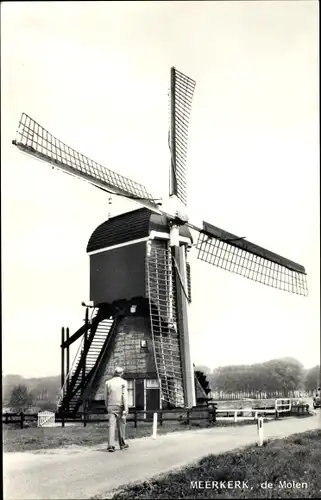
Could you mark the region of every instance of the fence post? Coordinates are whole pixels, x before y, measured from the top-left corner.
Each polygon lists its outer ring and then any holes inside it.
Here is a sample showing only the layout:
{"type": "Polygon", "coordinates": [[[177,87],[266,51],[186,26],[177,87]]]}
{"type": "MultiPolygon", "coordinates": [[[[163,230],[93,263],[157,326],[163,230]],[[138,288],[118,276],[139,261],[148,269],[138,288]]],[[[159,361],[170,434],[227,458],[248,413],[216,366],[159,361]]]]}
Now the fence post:
{"type": "Polygon", "coordinates": [[[215,402],[213,405],[213,412],[212,419],[214,420],[212,420],[214,424],[216,423],[217,411],[217,405],[215,402]]]}
{"type": "Polygon", "coordinates": [[[62,427],[65,427],[64,413],[61,414],[61,419],[62,427]]]}
{"type": "Polygon", "coordinates": [[[20,414],[20,426],[22,430],[24,427],[24,414],[22,411],[20,414]]]}
{"type": "Polygon", "coordinates": [[[189,427],[190,425],[190,411],[188,408],[187,413],[187,423],[189,427]]]}
{"type": "Polygon", "coordinates": [[[264,421],[262,417],[259,417],[257,422],[258,436],[258,445],[261,446],[263,445],[264,438],[263,427],[263,423],[264,421]]]}
{"type": "Polygon", "coordinates": [[[159,421],[160,426],[164,425],[163,424],[163,410],[161,410],[159,416],[160,416],[159,421]]]}
{"type": "Polygon", "coordinates": [[[85,406],[84,404],[83,411],[83,416],[84,426],[85,428],[87,424],[86,417],[86,411],[85,406]]]}
{"type": "Polygon", "coordinates": [[[213,419],[213,408],[210,406],[208,406],[207,409],[208,413],[207,418],[208,416],[208,425],[210,425],[212,423],[213,419]]]}
{"type": "Polygon", "coordinates": [[[155,439],[156,439],[157,433],[157,412],[154,412],[153,415],[153,427],[152,438],[155,439]]]}
{"type": "Polygon", "coordinates": [[[238,422],[237,421],[237,415],[238,411],[236,409],[234,412],[234,423],[238,422]]]}
{"type": "Polygon", "coordinates": [[[137,428],[137,412],[135,408],[134,419],[134,427],[137,428]]]}

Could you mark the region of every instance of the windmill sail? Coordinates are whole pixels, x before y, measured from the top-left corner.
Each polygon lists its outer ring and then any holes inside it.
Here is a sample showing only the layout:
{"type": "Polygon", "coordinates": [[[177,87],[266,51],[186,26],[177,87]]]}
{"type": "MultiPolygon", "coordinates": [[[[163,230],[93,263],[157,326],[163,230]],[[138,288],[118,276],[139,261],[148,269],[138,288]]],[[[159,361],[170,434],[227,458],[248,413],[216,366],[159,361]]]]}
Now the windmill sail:
{"type": "Polygon", "coordinates": [[[203,228],[200,232],[196,246],[198,250],[198,258],[201,260],[213,265],[227,270],[266,285],[297,294],[307,296],[307,284],[305,268],[301,265],[274,253],[255,244],[245,240],[203,221],[203,228]]]}
{"type": "Polygon", "coordinates": [[[170,141],[171,157],[170,182],[170,195],[175,194],[186,206],[187,202],[187,155],[188,129],[191,109],[193,96],[196,82],[179,71],[172,66],[171,71],[171,112],[170,141]]]}
{"type": "Polygon", "coordinates": [[[152,196],[144,186],[112,171],[74,150],[55,137],[35,121],[26,114],[22,113],[17,132],[16,140],[12,141],[14,145],[24,152],[30,155],[46,162],[60,169],[66,173],[70,174],[88,182],[106,191],[138,201],[145,206],[152,209],[157,209],[157,205],[152,196]]]}

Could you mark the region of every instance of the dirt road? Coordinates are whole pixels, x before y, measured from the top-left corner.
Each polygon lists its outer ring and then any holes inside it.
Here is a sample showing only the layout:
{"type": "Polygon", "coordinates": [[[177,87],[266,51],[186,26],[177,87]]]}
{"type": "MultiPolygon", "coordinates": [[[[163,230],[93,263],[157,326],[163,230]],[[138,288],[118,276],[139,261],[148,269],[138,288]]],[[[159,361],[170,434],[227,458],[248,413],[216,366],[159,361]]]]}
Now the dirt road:
{"type": "MultiPolygon", "coordinates": [[[[129,449],[111,454],[106,452],[106,447],[101,445],[90,448],[77,447],[53,450],[4,454],[4,500],[33,499],[86,499],[98,495],[104,495],[108,492],[130,482],[141,481],[196,461],[211,453],[217,454],[256,442],[257,438],[256,426],[244,426],[246,427],[215,428],[163,435],[154,440],[150,437],[133,440],[129,449]]],[[[264,427],[265,438],[285,437],[291,434],[303,432],[321,427],[320,412],[316,415],[308,418],[292,418],[268,423],[264,427]]]]}

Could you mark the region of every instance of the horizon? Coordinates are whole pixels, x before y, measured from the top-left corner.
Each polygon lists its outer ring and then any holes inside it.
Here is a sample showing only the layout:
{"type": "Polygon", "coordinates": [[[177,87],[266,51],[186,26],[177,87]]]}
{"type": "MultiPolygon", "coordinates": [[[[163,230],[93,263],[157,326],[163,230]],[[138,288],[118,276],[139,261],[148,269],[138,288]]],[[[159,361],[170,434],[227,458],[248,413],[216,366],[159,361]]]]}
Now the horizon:
{"type": "MultiPolygon", "coordinates": [[[[35,377],[33,376],[27,376],[17,373],[2,373],[2,378],[10,376],[18,376],[26,379],[39,378],[47,378],[60,377],[61,375],[60,373],[49,375],[40,375],[35,377]]],[[[311,366],[306,366],[298,359],[294,359],[303,365],[303,369],[307,371],[319,366],[321,365],[319,363],[315,365],[311,366]]],[[[207,366],[207,367],[211,369],[210,375],[211,374],[212,374],[214,370],[215,370],[222,367],[235,366],[244,366],[244,365],[239,364],[241,365],[225,365],[217,366],[213,368],[209,366],[207,366]]],[[[270,359],[263,361],[262,364],[270,362],[268,361],[282,360],[290,357],[285,356],[285,358],[278,358],[270,359]]],[[[194,366],[199,367],[205,366],[207,365],[200,363],[199,363],[194,366]]],[[[261,364],[261,362],[259,363],[255,363],[247,365],[246,366],[250,366],[258,364],[261,364]]]]}
{"type": "MultiPolygon", "coordinates": [[[[142,184],[153,194],[167,196],[169,161],[167,142],[169,70],[173,66],[197,81],[190,119],[188,154],[188,198],[190,219],[204,220],[305,266],[307,273],[309,296],[302,297],[262,285],[197,260],[195,248],[191,260],[192,301],[189,318],[192,359],[196,365],[226,366],[289,356],[302,359],[304,366],[316,366],[320,361],[319,77],[318,54],[318,6],[317,2],[138,2],[1,3],[2,117],[2,365],[8,374],[20,371],[28,378],[59,371],[61,326],[69,326],[71,335],[83,323],[84,309],[80,302],[89,300],[89,262],[86,246],[92,230],[108,218],[109,209],[114,216],[137,207],[135,203],[113,196],[111,208],[106,193],[20,153],[12,145],[21,112],[25,112],[58,138],[78,151],[122,175],[142,184]]],[[[71,363],[79,342],[70,347],[71,363]]]]}

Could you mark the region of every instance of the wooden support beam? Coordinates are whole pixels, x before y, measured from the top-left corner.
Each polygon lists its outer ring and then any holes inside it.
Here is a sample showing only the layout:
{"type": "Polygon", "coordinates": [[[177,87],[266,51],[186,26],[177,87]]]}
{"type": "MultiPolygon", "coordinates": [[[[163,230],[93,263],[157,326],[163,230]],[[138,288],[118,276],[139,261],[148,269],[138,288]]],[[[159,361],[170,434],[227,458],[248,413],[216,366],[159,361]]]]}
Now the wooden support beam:
{"type": "Polygon", "coordinates": [[[179,268],[182,282],[182,285],[176,269],[176,297],[177,305],[176,309],[179,335],[180,337],[181,357],[183,376],[185,406],[189,408],[196,406],[194,375],[194,370],[191,358],[191,353],[188,324],[188,300],[184,293],[184,286],[186,289],[187,282],[186,271],[185,250],[185,246],[174,246],[174,255],[179,268]]]}
{"type": "MultiPolygon", "coordinates": [[[[87,335],[88,328],[87,327],[89,323],[89,311],[88,307],[86,307],[85,320],[86,329],[84,335],[84,351],[83,358],[82,377],[82,390],[81,392],[83,393],[85,388],[86,368],[87,347],[88,338],[87,335]]],[[[85,402],[83,402],[83,405],[85,405],[85,402]]]]}
{"type": "Polygon", "coordinates": [[[61,388],[63,388],[65,380],[64,365],[65,367],[64,352],[64,346],[63,348],[65,337],[65,329],[66,328],[62,327],[61,334],[61,388]]]}
{"type": "MultiPolygon", "coordinates": [[[[64,341],[62,345],[65,348],[69,346],[74,342],[80,338],[84,333],[86,329],[86,324],[82,325],[80,329],[75,332],[69,339],[64,341]]],[[[87,325],[87,330],[90,326],[91,325],[87,325]]]]}
{"type": "MultiPolygon", "coordinates": [[[[66,352],[66,373],[68,378],[67,379],[67,386],[66,388],[67,392],[68,392],[70,384],[70,372],[69,374],[70,368],[70,352],[69,343],[68,345],[67,343],[66,352]]],[[[69,327],[67,327],[66,330],[66,342],[68,343],[69,339],[69,327]]],[[[69,409],[69,400],[67,404],[67,409],[69,409]]]]}

